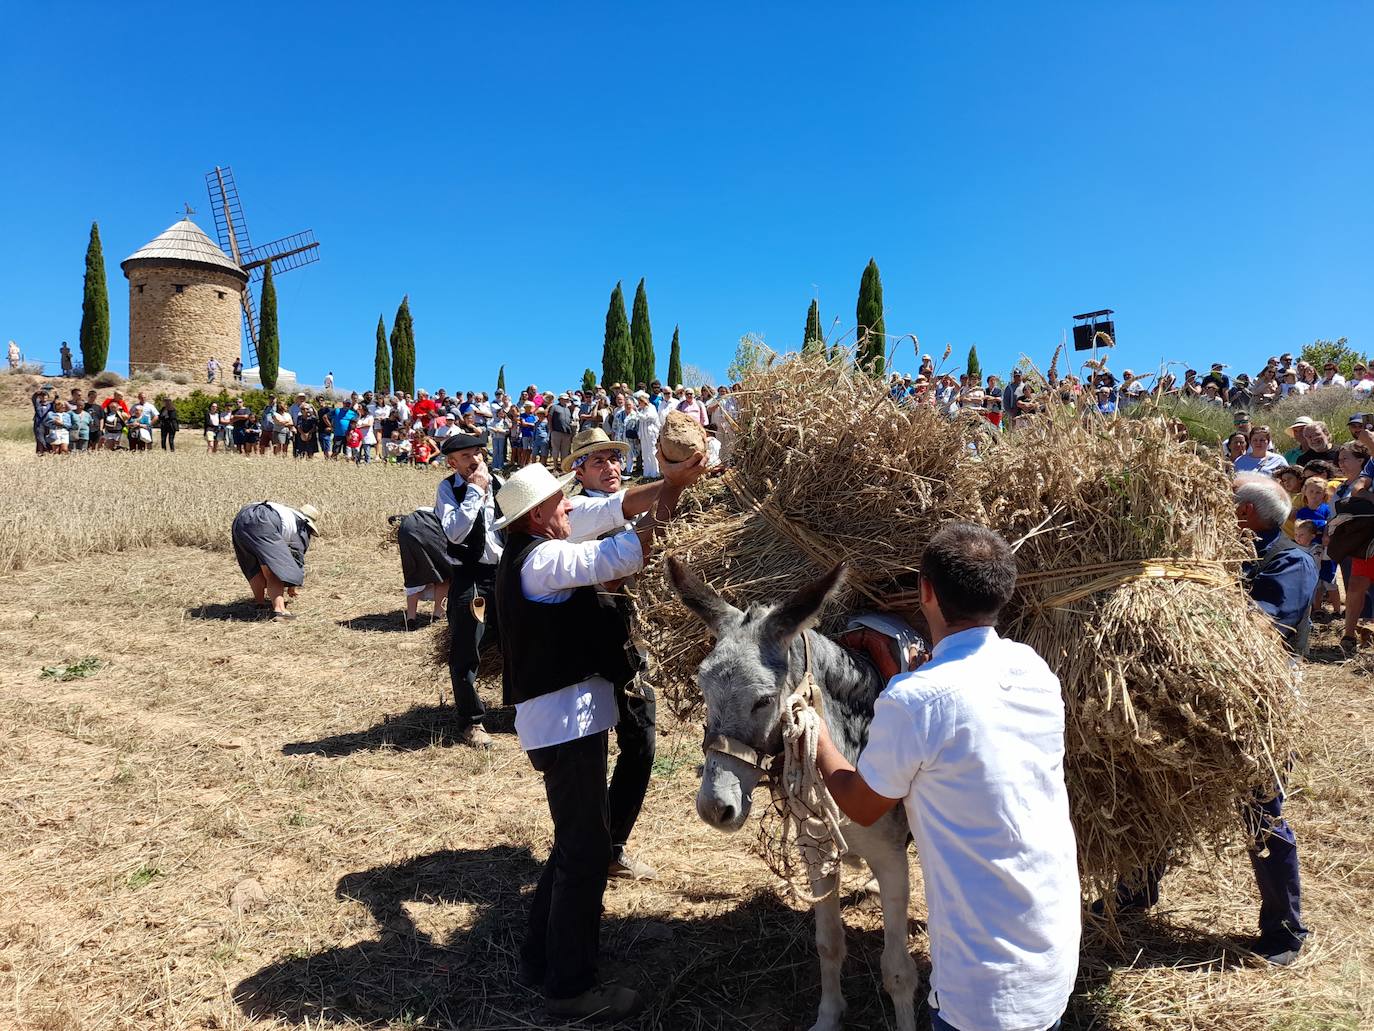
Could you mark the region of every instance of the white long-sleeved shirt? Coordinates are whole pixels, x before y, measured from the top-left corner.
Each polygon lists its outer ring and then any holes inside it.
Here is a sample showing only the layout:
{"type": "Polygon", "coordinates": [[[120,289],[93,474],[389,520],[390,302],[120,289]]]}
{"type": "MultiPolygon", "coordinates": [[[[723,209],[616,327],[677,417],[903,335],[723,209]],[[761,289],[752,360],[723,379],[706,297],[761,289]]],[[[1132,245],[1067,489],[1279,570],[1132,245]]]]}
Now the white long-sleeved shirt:
{"type": "Polygon", "coordinates": [[[454,544],[462,544],[471,532],[479,512],[485,512],[486,537],[480,564],[493,566],[499,562],[503,548],[502,539],[491,529],[497,518],[492,490],[483,491],[457,477],[463,492],[460,500],[452,485],[453,477],[445,477],[438,486],[434,508],[447,539],[454,544]]]}
{"type": "MultiPolygon", "coordinates": [[[[605,539],[576,543],[566,540],[546,540],[535,546],[527,556],[521,570],[521,586],[526,598],[536,602],[553,604],[567,600],[577,588],[623,578],[642,569],[642,549],[637,534],[627,531],[605,539]]],[[[599,675],[516,705],[515,729],[523,751],[556,745],[609,730],[619,720],[613,685],[599,675]]],[[[616,502],[614,508],[619,511],[618,495],[601,500],[616,502]]]]}
{"type": "Polygon", "coordinates": [[[628,529],[628,524],[622,509],[624,494],[623,490],[611,495],[593,491],[573,496],[569,499],[573,507],[569,514],[572,533],[569,539],[573,542],[592,541],[620,529],[628,529]]]}

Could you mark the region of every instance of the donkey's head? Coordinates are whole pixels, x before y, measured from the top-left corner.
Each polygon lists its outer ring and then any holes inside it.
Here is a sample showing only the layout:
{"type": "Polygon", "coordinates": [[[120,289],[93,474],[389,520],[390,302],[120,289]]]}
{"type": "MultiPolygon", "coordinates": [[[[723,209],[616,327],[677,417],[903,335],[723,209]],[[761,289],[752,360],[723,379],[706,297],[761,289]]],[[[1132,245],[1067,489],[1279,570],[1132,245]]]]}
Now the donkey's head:
{"type": "Polygon", "coordinates": [[[738,830],[750,814],[751,794],[763,772],[746,757],[750,748],[762,759],[780,752],[782,701],[802,675],[802,649],[792,647],[843,580],[845,569],[842,563],[777,606],[752,606],[744,612],[729,604],[673,556],[667,563],[673,584],[687,607],[707,625],[717,641],[698,671],[698,682],[706,707],[706,739],[720,736],[745,747],[737,755],[708,749],[696,807],[701,819],[726,832],[738,830]]]}

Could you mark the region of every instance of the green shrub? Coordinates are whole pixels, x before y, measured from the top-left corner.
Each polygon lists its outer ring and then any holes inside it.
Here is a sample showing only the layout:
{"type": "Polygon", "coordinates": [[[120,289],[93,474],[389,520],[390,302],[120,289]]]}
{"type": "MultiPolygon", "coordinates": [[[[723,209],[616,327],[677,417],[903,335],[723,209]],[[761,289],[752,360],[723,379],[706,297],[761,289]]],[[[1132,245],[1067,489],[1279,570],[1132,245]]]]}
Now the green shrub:
{"type": "Polygon", "coordinates": [[[95,376],[92,382],[95,387],[100,388],[104,388],[117,387],[124,383],[124,378],[116,372],[112,370],[106,369],[95,376]]]}
{"type": "Polygon", "coordinates": [[[1303,416],[1325,423],[1331,432],[1335,447],[1351,439],[1347,426],[1347,420],[1352,413],[1374,410],[1374,404],[1367,398],[1357,399],[1348,387],[1325,387],[1300,395],[1292,395],[1280,401],[1263,419],[1257,414],[1257,422],[1267,421],[1277,434],[1303,416]]]}
{"type": "Polygon", "coordinates": [[[178,385],[189,385],[191,378],[190,374],[186,372],[178,371],[170,374],[170,381],[178,385]]]}
{"type": "Polygon", "coordinates": [[[260,418],[267,405],[270,394],[259,389],[254,389],[234,394],[222,388],[214,395],[199,389],[194,390],[191,394],[174,402],[182,426],[195,427],[203,426],[205,417],[212,402],[218,402],[222,413],[230,408],[236,397],[242,398],[247,407],[260,418]]]}

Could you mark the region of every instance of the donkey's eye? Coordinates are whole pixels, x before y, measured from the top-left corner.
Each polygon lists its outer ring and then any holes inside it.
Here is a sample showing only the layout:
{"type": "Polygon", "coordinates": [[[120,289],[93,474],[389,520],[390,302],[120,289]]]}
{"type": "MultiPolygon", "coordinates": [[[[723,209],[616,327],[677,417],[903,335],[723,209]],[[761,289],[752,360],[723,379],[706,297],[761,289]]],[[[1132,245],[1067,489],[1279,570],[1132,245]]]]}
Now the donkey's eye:
{"type": "Polygon", "coordinates": [[[764,697],[755,702],[752,707],[751,712],[756,713],[761,711],[770,705],[773,699],[766,697],[764,697]]]}

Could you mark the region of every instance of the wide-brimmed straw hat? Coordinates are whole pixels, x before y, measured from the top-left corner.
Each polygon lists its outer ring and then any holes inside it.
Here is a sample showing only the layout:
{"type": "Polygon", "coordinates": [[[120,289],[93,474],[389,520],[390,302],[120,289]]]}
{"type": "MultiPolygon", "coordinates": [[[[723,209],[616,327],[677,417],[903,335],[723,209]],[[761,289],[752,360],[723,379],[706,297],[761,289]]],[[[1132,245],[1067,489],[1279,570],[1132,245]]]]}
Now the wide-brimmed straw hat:
{"type": "Polygon", "coordinates": [[[620,451],[622,455],[629,455],[630,447],[627,442],[612,440],[603,429],[594,427],[581,431],[572,439],[570,454],[561,461],[561,468],[564,473],[570,473],[577,459],[599,451],[612,449],[620,451]]]}
{"type": "Polygon", "coordinates": [[[298,511],[305,521],[311,533],[316,536],[320,536],[320,530],[318,525],[321,515],[318,509],[314,505],[306,504],[301,507],[298,511]]]}
{"type": "Polygon", "coordinates": [[[504,529],[533,509],[565,489],[574,478],[571,473],[555,477],[543,464],[535,463],[522,467],[505,482],[495,500],[502,517],[491,526],[495,530],[504,529]]]}

